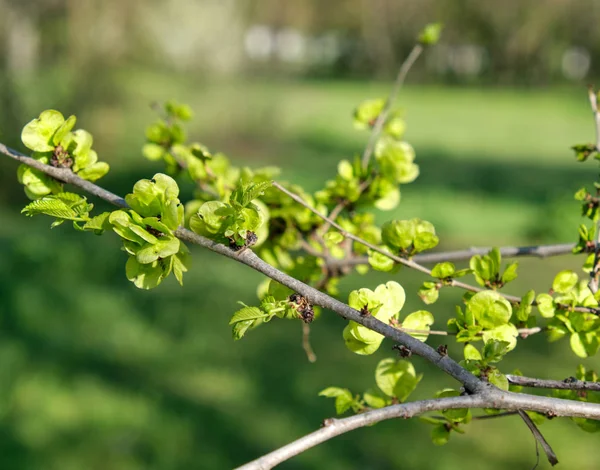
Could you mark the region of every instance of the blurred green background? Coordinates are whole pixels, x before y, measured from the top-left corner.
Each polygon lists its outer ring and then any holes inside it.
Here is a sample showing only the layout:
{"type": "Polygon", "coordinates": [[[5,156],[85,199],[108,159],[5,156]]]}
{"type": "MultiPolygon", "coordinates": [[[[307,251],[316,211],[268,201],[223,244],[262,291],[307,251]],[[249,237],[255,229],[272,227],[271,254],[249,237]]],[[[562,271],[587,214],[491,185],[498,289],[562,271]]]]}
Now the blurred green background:
{"type": "MultiPolygon", "coordinates": [[[[600,74],[600,6],[592,0],[555,1],[489,1],[381,0],[291,1],[154,1],[0,0],[0,141],[19,149],[20,128],[46,107],[79,116],[79,125],[94,133],[96,150],[113,167],[101,185],[124,195],[136,181],[162,169],[140,157],[145,126],[155,119],[149,103],[173,98],[190,104],[197,113],[189,134],[241,165],[274,164],[283,167],[283,178],[315,190],[334,174],[338,160],[361,152],[367,136],[352,129],[351,111],[362,99],[386,96],[396,69],[422,25],[436,19],[446,24],[442,42],[416,65],[399,100],[408,120],[407,140],[415,146],[422,174],[416,182],[402,187],[402,203],[394,213],[378,214],[380,220],[418,216],[435,223],[443,248],[575,241],[579,216],[573,192],[597,176],[594,164],[576,164],[569,146],[593,140],[594,130],[584,85],[600,74]]],[[[347,351],[340,336],[345,322],[327,311],[313,326],[311,337],[319,361],[310,365],[301,348],[301,326],[296,322],[276,322],[251,332],[242,341],[232,342],[228,321],[238,299],[252,304],[260,274],[200,249],[193,249],[194,263],[182,289],[171,280],[152,292],[139,291],[126,280],[118,237],[75,233],[67,224],[51,231],[47,218],[26,219],[18,213],[27,201],[15,176],[17,165],[0,158],[0,468],[4,470],[158,469],[232,468],[311,431],[333,413],[333,402],[316,394],[331,384],[362,392],[373,384],[375,363],[391,354],[389,343],[373,356],[360,358],[347,351]]],[[[416,421],[386,422],[339,437],[283,464],[286,469],[480,469],[531,468],[536,460],[533,439],[517,417],[471,423],[465,436],[454,436],[446,447],[434,448],[428,436],[430,428],[416,421]]],[[[518,366],[526,375],[560,379],[574,374],[578,362],[565,342],[551,345],[540,335],[529,338],[502,363],[505,373],[518,366]]],[[[585,434],[568,421],[556,419],[541,427],[566,468],[595,469],[600,458],[596,435],[585,434]]],[[[546,260],[522,260],[520,280],[508,290],[520,296],[529,288],[546,290],[557,270],[580,267],[582,259],[567,256],[546,260]]],[[[415,367],[427,375],[413,398],[423,398],[454,382],[415,357],[415,367]]],[[[394,277],[408,289],[407,312],[424,307],[415,292],[423,277],[403,270],[394,277]]],[[[446,291],[432,309],[440,329],[450,316],[461,292],[446,291]]],[[[351,276],[342,282],[343,297],[356,286],[374,287],[391,277],[377,273],[366,278],[351,276]]],[[[450,355],[459,356],[460,348],[451,344],[450,355]]],[[[583,363],[594,368],[595,358],[583,363]]]]}

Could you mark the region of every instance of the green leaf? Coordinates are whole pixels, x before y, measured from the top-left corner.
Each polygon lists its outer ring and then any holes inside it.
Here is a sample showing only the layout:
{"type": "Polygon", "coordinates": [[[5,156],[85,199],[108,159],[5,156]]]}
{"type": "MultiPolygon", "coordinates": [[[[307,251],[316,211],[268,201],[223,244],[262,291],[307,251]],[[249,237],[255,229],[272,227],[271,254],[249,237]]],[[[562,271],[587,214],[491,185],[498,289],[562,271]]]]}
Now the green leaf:
{"type": "Polygon", "coordinates": [[[341,177],[343,179],[347,181],[348,181],[352,180],[354,176],[354,172],[352,166],[352,164],[347,160],[341,160],[338,164],[338,173],[341,177]]]}
{"type": "Polygon", "coordinates": [[[400,139],[406,131],[406,123],[404,119],[398,116],[391,117],[393,118],[387,120],[383,129],[383,132],[395,138],[396,139],[400,139]]]}
{"type": "Polygon", "coordinates": [[[109,221],[110,212],[105,212],[99,215],[92,218],[85,223],[83,227],[85,231],[86,230],[94,231],[94,233],[99,234],[106,230],[111,229],[111,225],[109,221]]]}
{"type": "Polygon", "coordinates": [[[372,408],[378,409],[387,406],[390,402],[389,398],[378,389],[374,388],[370,388],[363,394],[363,398],[366,404],[372,408]]]}
{"type": "Polygon", "coordinates": [[[432,441],[434,445],[439,446],[445,445],[449,441],[450,435],[450,430],[446,426],[446,424],[441,424],[435,426],[432,430],[431,435],[432,441]]]}
{"type": "Polygon", "coordinates": [[[504,324],[492,329],[483,331],[482,336],[483,339],[486,344],[491,341],[507,342],[507,352],[515,348],[517,343],[518,331],[516,327],[511,323],[507,323],[509,324],[504,324]]]}
{"type": "Polygon", "coordinates": [[[163,157],[166,152],[165,148],[161,145],[154,143],[146,143],[142,148],[142,152],[143,156],[149,160],[153,161],[157,161],[163,158],[163,157]]]}
{"type": "Polygon", "coordinates": [[[415,235],[415,225],[412,221],[406,220],[393,220],[383,224],[382,229],[382,241],[388,246],[393,249],[408,249],[413,242],[415,235]]]}
{"type": "Polygon", "coordinates": [[[55,133],[53,137],[52,142],[55,146],[59,146],[65,138],[73,128],[76,122],[76,116],[72,115],[61,125],[55,133]]]}
{"type": "Polygon", "coordinates": [[[406,295],[405,291],[401,285],[394,281],[390,281],[385,284],[381,284],[374,290],[375,302],[379,303],[381,306],[378,310],[373,312],[373,315],[382,322],[386,323],[402,309],[406,300],[406,295]]]}
{"type": "MultiPolygon", "coordinates": [[[[422,330],[429,331],[431,326],[434,322],[434,316],[429,312],[424,310],[420,310],[410,314],[406,317],[402,323],[402,328],[413,330],[422,330]]],[[[408,334],[421,341],[424,342],[427,340],[429,334],[415,333],[408,332],[408,334]]]]}
{"type": "Polygon", "coordinates": [[[523,322],[527,321],[532,310],[532,304],[535,299],[535,294],[534,290],[530,290],[522,297],[518,306],[514,311],[516,317],[519,321],[523,322]]]}
{"type": "Polygon", "coordinates": [[[577,274],[573,271],[569,270],[565,270],[558,273],[554,279],[552,287],[554,291],[558,293],[565,294],[572,290],[575,286],[577,284],[578,278],[577,274]]]}
{"type": "Polygon", "coordinates": [[[554,317],[556,309],[553,298],[548,294],[542,293],[537,296],[536,300],[538,309],[541,316],[545,318],[550,318],[554,317]]]}
{"type": "Polygon", "coordinates": [[[501,279],[504,284],[505,284],[512,281],[517,278],[517,272],[518,264],[517,262],[513,262],[507,266],[503,274],[501,279]]]}
{"type": "Polygon", "coordinates": [[[509,387],[508,381],[505,375],[501,373],[498,369],[494,368],[488,373],[488,381],[492,384],[504,391],[508,391],[509,387]]]}
{"type": "Polygon", "coordinates": [[[329,232],[324,235],[323,239],[330,244],[335,245],[339,244],[340,243],[344,240],[344,236],[339,232],[333,231],[334,232],[329,232]]]}
{"type": "Polygon", "coordinates": [[[356,324],[353,325],[349,324],[344,328],[343,333],[343,337],[345,344],[348,349],[356,354],[361,355],[368,355],[372,354],[377,351],[381,344],[383,340],[383,336],[379,334],[379,338],[378,338],[371,342],[364,342],[359,340],[354,336],[355,332],[356,324]]]}
{"type": "MultiPolygon", "coordinates": [[[[368,261],[370,266],[377,271],[381,271],[385,272],[389,271],[393,269],[396,262],[389,257],[381,253],[375,251],[369,248],[368,253],[368,261]]],[[[389,252],[389,248],[385,247],[384,248],[385,251],[389,252]]]]}
{"type": "Polygon", "coordinates": [[[453,263],[449,262],[443,262],[435,265],[431,272],[432,277],[443,279],[452,277],[456,271],[453,263]]]}
{"type": "Polygon", "coordinates": [[[412,246],[414,253],[435,247],[439,241],[438,237],[435,234],[435,227],[429,222],[414,218],[410,220],[395,220],[384,223],[382,227],[382,241],[393,250],[407,250],[412,246]]]}
{"type": "Polygon", "coordinates": [[[185,244],[181,243],[180,250],[178,254],[173,257],[173,272],[176,278],[180,285],[183,285],[183,274],[188,271],[189,261],[189,252],[185,244]]]}
{"type": "Polygon", "coordinates": [[[358,129],[365,129],[371,127],[383,109],[386,101],[382,99],[377,99],[375,100],[371,100],[363,101],[356,109],[354,113],[354,126],[358,129]]]}
{"type": "Polygon", "coordinates": [[[84,130],[80,129],[73,132],[72,135],[73,142],[75,143],[75,148],[72,153],[75,157],[75,161],[73,167],[73,171],[77,171],[93,164],[97,162],[97,156],[96,152],[92,151],[91,148],[93,144],[93,138],[91,134],[84,130]]]}
{"type": "Polygon", "coordinates": [[[495,363],[500,361],[503,357],[510,349],[510,343],[506,341],[498,340],[494,339],[490,339],[485,342],[483,353],[483,360],[487,363],[495,363]]]}
{"type": "Polygon", "coordinates": [[[150,264],[140,264],[134,256],[130,256],[126,264],[126,274],[128,279],[133,282],[136,287],[143,289],[151,289],[157,287],[162,281],[167,276],[163,264],[157,261],[150,264]]]}
{"type": "Polygon", "coordinates": [[[46,196],[52,193],[58,193],[62,191],[62,183],[59,182],[40,171],[25,165],[19,165],[17,173],[18,181],[25,186],[24,190],[28,198],[35,200],[41,197],[46,196]]]}
{"type": "Polygon", "coordinates": [[[242,338],[248,330],[255,324],[255,320],[248,320],[246,321],[241,321],[234,324],[232,328],[232,335],[234,340],[238,340],[242,338]]]}
{"type": "Polygon", "coordinates": [[[81,170],[77,173],[80,177],[91,182],[96,181],[106,175],[110,169],[108,163],[104,162],[97,162],[81,170]]]}
{"type": "Polygon", "coordinates": [[[136,258],[139,263],[144,264],[152,263],[160,258],[166,258],[179,252],[180,246],[180,240],[175,237],[165,237],[157,240],[156,244],[148,243],[136,252],[136,258]]]}
{"type": "Polygon", "coordinates": [[[46,197],[36,200],[27,205],[21,212],[27,216],[32,216],[42,214],[61,219],[72,220],[78,220],[79,218],[77,213],[63,201],[52,196],[46,196],[46,197]]]}
{"type": "Polygon", "coordinates": [[[570,339],[570,344],[571,348],[576,355],[580,357],[584,358],[595,355],[598,350],[599,346],[599,341],[597,336],[595,332],[589,332],[587,333],[575,333],[571,334],[570,339]]]}
{"type": "Polygon", "coordinates": [[[398,187],[394,187],[386,191],[384,195],[375,201],[374,206],[378,209],[384,211],[389,211],[397,207],[400,201],[401,197],[400,191],[398,187]]]}
{"type": "Polygon", "coordinates": [[[190,121],[193,117],[193,112],[191,108],[187,105],[178,103],[171,100],[165,103],[165,110],[169,116],[175,117],[183,121],[190,121]]]}
{"type": "Polygon", "coordinates": [[[264,312],[257,307],[253,307],[243,306],[245,307],[235,312],[230,321],[228,325],[232,325],[238,322],[242,321],[255,320],[264,318],[270,316],[264,312]]]}
{"type": "Polygon", "coordinates": [[[418,233],[415,238],[413,242],[415,250],[415,254],[426,250],[431,249],[437,246],[439,242],[439,238],[435,234],[427,232],[418,233]]]}
{"type": "Polygon", "coordinates": [[[483,291],[475,294],[467,303],[467,311],[473,315],[479,325],[488,329],[492,329],[498,326],[508,323],[512,314],[512,308],[509,302],[498,293],[493,291],[483,291]]]}
{"type": "Polygon", "coordinates": [[[431,23],[426,25],[420,33],[418,37],[418,41],[421,45],[425,46],[429,46],[437,44],[441,35],[441,32],[443,27],[443,23],[431,23]]]}
{"type": "Polygon", "coordinates": [[[471,344],[466,344],[463,351],[464,356],[465,360],[481,361],[482,360],[482,356],[480,352],[476,347],[471,344]]]}
{"type": "Polygon", "coordinates": [[[322,396],[330,398],[335,398],[335,402],[336,412],[338,415],[342,414],[346,411],[352,407],[354,400],[352,393],[348,389],[336,387],[328,387],[320,392],[318,396],[322,396]]]}
{"type": "Polygon", "coordinates": [[[439,297],[439,291],[437,283],[432,281],[425,281],[422,285],[418,291],[418,296],[422,299],[424,303],[429,304],[435,303],[439,297]]]}
{"type": "Polygon", "coordinates": [[[264,182],[240,184],[233,192],[230,197],[230,203],[235,206],[237,205],[242,208],[248,206],[251,202],[264,194],[264,192],[272,186],[272,181],[262,181],[264,182]]]}
{"type": "Polygon", "coordinates": [[[404,402],[417,386],[422,377],[422,374],[417,377],[414,367],[411,362],[404,360],[396,360],[389,358],[379,362],[376,368],[375,377],[377,385],[383,393],[391,397],[396,397],[400,402],[404,402]]]}
{"type": "Polygon", "coordinates": [[[230,214],[227,210],[229,206],[221,201],[210,201],[203,204],[200,208],[197,213],[192,216],[190,220],[190,227],[194,232],[212,239],[215,235],[224,233],[224,228],[227,223],[226,218],[230,216],[230,214]]]}
{"type": "Polygon", "coordinates": [[[46,152],[54,150],[55,146],[52,139],[54,135],[63,124],[65,120],[62,114],[55,110],[46,110],[41,113],[38,118],[31,120],[22,130],[21,138],[24,145],[30,149],[37,152],[46,152]]]}

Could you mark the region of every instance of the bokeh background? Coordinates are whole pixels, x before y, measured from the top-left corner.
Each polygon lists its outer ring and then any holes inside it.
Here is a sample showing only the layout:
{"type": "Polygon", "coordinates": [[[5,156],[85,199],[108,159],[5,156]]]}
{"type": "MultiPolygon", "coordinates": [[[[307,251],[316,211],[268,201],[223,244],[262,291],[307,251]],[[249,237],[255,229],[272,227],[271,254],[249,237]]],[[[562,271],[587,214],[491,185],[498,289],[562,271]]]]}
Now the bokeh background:
{"type": "MultiPolygon", "coordinates": [[[[425,22],[444,22],[443,41],[416,64],[398,101],[408,120],[407,139],[415,146],[422,176],[403,188],[403,202],[393,214],[378,214],[379,220],[418,216],[435,223],[443,248],[575,241],[579,215],[573,192],[598,176],[595,164],[576,164],[569,147],[595,138],[585,87],[600,74],[600,4],[592,0],[489,0],[338,0],[326,2],[311,0],[127,0],[0,0],[0,141],[21,150],[19,129],[43,109],[54,108],[79,117],[79,125],[94,133],[96,150],[113,168],[101,184],[122,195],[137,181],[162,169],[141,157],[145,126],[155,119],[150,103],[173,98],[191,105],[197,114],[189,129],[191,137],[228,154],[237,165],[279,165],[284,177],[315,191],[335,172],[337,161],[360,152],[368,136],[352,129],[351,111],[362,99],[386,96],[397,68],[425,22]]],[[[301,326],[296,322],[276,322],[256,330],[234,343],[227,323],[239,300],[252,304],[260,274],[200,249],[193,249],[194,264],[182,289],[170,279],[153,292],[138,291],[124,276],[125,257],[115,236],[75,233],[67,224],[51,231],[47,218],[25,219],[19,211],[27,201],[16,179],[16,163],[0,158],[0,469],[113,470],[229,469],[311,431],[333,413],[333,402],[316,394],[331,384],[362,392],[373,384],[375,363],[391,354],[390,343],[372,357],[357,357],[345,349],[341,336],[344,321],[326,312],[312,327],[312,341],[319,360],[309,364],[301,348],[301,326]]],[[[428,436],[431,428],[416,421],[386,422],[339,437],[281,465],[287,469],[484,469],[531,468],[536,460],[533,439],[518,417],[472,422],[465,436],[454,436],[446,447],[434,448],[428,436]]],[[[572,376],[579,361],[564,342],[549,346],[542,335],[529,338],[502,364],[506,373],[518,366],[526,375],[553,378],[572,376]]],[[[554,419],[541,427],[566,468],[595,469],[600,458],[597,435],[585,434],[567,420],[554,419]]],[[[508,290],[521,296],[527,288],[547,289],[557,270],[581,266],[582,259],[569,256],[544,260],[522,260],[520,280],[508,290]]],[[[413,398],[423,398],[454,383],[417,358],[413,363],[426,376],[413,398]]],[[[415,292],[423,277],[404,270],[395,276],[409,291],[406,311],[423,308],[415,292]]],[[[461,293],[445,291],[433,308],[439,327],[443,327],[461,293]]],[[[351,276],[341,283],[343,297],[356,286],[374,287],[390,277],[378,274],[367,277],[351,276]]],[[[588,367],[598,366],[594,358],[582,362],[588,367]]]]}

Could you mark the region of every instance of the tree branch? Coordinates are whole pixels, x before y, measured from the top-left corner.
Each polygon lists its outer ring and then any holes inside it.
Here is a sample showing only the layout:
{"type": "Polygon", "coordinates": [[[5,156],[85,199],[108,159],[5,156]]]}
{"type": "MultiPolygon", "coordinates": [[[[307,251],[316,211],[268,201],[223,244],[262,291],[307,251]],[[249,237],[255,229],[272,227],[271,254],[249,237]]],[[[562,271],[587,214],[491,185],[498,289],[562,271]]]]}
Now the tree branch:
{"type": "Polygon", "coordinates": [[[523,409],[543,413],[555,413],[559,416],[563,415],[576,416],[582,411],[577,409],[583,404],[587,408],[594,408],[594,419],[600,419],[600,405],[596,404],[500,391],[496,389],[490,394],[484,393],[455,397],[426,400],[394,405],[341,419],[329,419],[324,422],[324,427],[262,457],[238,468],[238,470],[266,470],[327,440],[358,428],[374,424],[380,421],[397,418],[407,419],[431,411],[438,411],[446,409],[477,408],[492,408],[518,412],[523,409]]]}
{"type": "MultiPolygon", "coordinates": [[[[596,240],[594,252],[594,262],[593,267],[590,273],[590,280],[588,285],[591,291],[595,294],[599,288],[600,264],[600,216],[597,214],[596,229],[596,240]]],[[[595,151],[600,152],[600,113],[598,109],[598,100],[597,95],[592,86],[588,87],[588,95],[594,118],[596,133],[595,151]]]]}
{"type": "Polygon", "coordinates": [[[363,168],[367,168],[378,137],[383,127],[393,104],[399,91],[400,90],[409,71],[424,49],[424,47],[420,44],[416,44],[411,51],[401,66],[394,84],[392,91],[386,101],[383,109],[376,119],[368,142],[362,157],[362,164],[363,168]]]}
{"type": "MultiPolygon", "coordinates": [[[[527,414],[521,409],[516,411],[525,423],[534,437],[536,442],[540,444],[546,455],[548,460],[552,466],[558,464],[558,459],[552,448],[535,424],[527,414]]],[[[539,454],[537,450],[537,444],[536,445],[536,453],[538,456],[538,462],[539,460],[539,454]]]]}
{"type": "Polygon", "coordinates": [[[446,409],[452,409],[484,407],[484,400],[477,396],[462,396],[419,401],[395,405],[358,414],[350,417],[338,419],[332,418],[325,420],[321,428],[293,442],[240,467],[236,470],[267,470],[317,445],[340,435],[359,428],[371,425],[384,420],[399,418],[407,419],[431,411],[440,411],[446,409]]]}
{"type": "MultiPolygon", "coordinates": [[[[576,245],[573,243],[566,243],[562,244],[556,244],[516,247],[503,247],[499,248],[502,258],[529,257],[533,257],[544,258],[548,257],[568,254],[572,254],[572,250],[576,245]]],[[[468,249],[443,252],[423,253],[417,254],[411,258],[416,262],[421,263],[437,263],[449,261],[463,261],[468,260],[475,255],[483,255],[488,254],[491,248],[477,248],[473,247],[468,249]]],[[[364,256],[359,256],[355,257],[343,259],[328,258],[327,263],[335,267],[340,267],[362,265],[368,264],[368,257],[364,256]]],[[[320,253],[318,256],[323,257],[320,253]]]]}
{"type": "Polygon", "coordinates": [[[600,382],[593,382],[577,380],[576,378],[572,377],[562,380],[553,380],[533,378],[514,375],[505,375],[511,384],[525,387],[538,388],[569,390],[596,391],[600,393],[600,382]]]}

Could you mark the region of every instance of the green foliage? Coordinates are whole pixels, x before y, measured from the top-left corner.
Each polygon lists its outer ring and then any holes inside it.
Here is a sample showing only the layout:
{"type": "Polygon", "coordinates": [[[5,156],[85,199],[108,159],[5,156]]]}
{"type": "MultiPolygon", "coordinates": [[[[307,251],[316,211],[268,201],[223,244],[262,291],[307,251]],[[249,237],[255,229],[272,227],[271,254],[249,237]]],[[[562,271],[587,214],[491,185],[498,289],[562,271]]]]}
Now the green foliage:
{"type": "Polygon", "coordinates": [[[260,305],[257,307],[249,307],[242,303],[243,308],[235,312],[230,321],[234,339],[238,340],[242,338],[248,330],[268,322],[275,317],[283,319],[299,319],[307,323],[311,323],[319,312],[308,301],[307,299],[279,283],[273,280],[269,280],[267,289],[260,295],[260,305]]]}
{"type": "Polygon", "coordinates": [[[555,295],[545,294],[539,294],[537,298],[538,310],[543,317],[550,319],[547,327],[549,340],[554,341],[569,336],[571,348],[576,355],[583,358],[595,355],[600,347],[600,319],[596,314],[589,312],[574,311],[574,307],[581,307],[598,308],[598,301],[589,288],[586,281],[579,281],[577,273],[571,271],[561,271],[556,275],[551,292],[555,295]]]}
{"type": "Polygon", "coordinates": [[[361,411],[362,406],[355,396],[354,398],[349,390],[336,387],[328,387],[320,392],[318,395],[330,398],[335,398],[335,403],[336,413],[339,415],[344,413],[351,408],[356,412],[361,411]]]}
{"type": "Polygon", "coordinates": [[[183,275],[188,269],[189,260],[187,247],[172,233],[183,223],[183,207],[178,198],[179,190],[177,184],[171,177],[158,173],[150,180],[142,179],[135,184],[132,192],[124,198],[131,208],[130,210],[118,210],[111,213],[108,219],[114,232],[123,239],[123,249],[129,256],[126,266],[126,275],[138,288],[149,289],[157,287],[172,271],[179,283],[183,284],[183,275]]]}
{"type": "Polygon", "coordinates": [[[205,202],[190,219],[190,228],[197,233],[212,239],[220,243],[225,243],[235,249],[256,245],[258,239],[257,232],[266,221],[268,216],[265,211],[251,201],[264,194],[265,190],[271,186],[271,182],[242,184],[231,193],[228,204],[218,201],[205,202]]]}
{"type": "Polygon", "coordinates": [[[369,388],[363,395],[362,400],[352,394],[351,390],[335,387],[330,387],[320,392],[319,395],[335,399],[336,414],[341,414],[350,409],[357,413],[365,411],[369,408],[375,409],[384,407],[394,403],[404,403],[416,388],[424,374],[417,374],[414,367],[410,361],[388,358],[380,361],[377,365],[375,371],[375,381],[378,388],[369,388]]]}
{"type": "Polygon", "coordinates": [[[437,44],[441,35],[443,27],[442,23],[433,23],[426,25],[418,37],[418,41],[421,45],[426,46],[431,46],[437,44]]]}
{"type": "MultiPolygon", "coordinates": [[[[553,390],[552,395],[558,398],[594,403],[600,403],[600,392],[573,390],[553,390]]],[[[575,376],[565,380],[573,382],[577,380],[591,382],[598,382],[598,374],[593,370],[587,370],[581,363],[577,368],[575,376]]],[[[573,421],[583,430],[591,433],[600,431],[600,422],[596,420],[581,418],[569,418],[573,421]]]]}
{"type": "Polygon", "coordinates": [[[393,252],[403,256],[412,256],[420,252],[433,248],[438,244],[439,240],[435,233],[435,227],[429,222],[415,218],[408,220],[393,220],[385,223],[382,227],[382,242],[393,252]]]}
{"type": "MultiPolygon", "coordinates": [[[[82,178],[91,181],[97,181],[109,171],[108,163],[98,161],[97,153],[92,149],[93,139],[90,133],[81,129],[72,131],[76,121],[76,116],[71,116],[65,120],[62,114],[55,110],[46,110],[41,113],[39,117],[26,124],[22,131],[21,138],[24,145],[33,151],[32,157],[43,163],[62,168],[68,168],[82,178]]],[[[62,185],[48,176],[25,165],[21,165],[18,171],[19,182],[25,186],[25,191],[28,197],[33,200],[62,191],[62,185]]]]}
{"type": "MultiPolygon", "coordinates": [[[[364,315],[371,315],[385,323],[389,323],[392,318],[395,318],[404,305],[406,298],[405,292],[401,285],[393,281],[378,286],[375,291],[365,288],[353,291],[349,294],[348,305],[359,311],[364,315]]],[[[384,337],[380,334],[361,325],[351,320],[344,329],[343,336],[347,348],[359,355],[366,355],[373,354],[379,347],[384,337]]]]}
{"type": "Polygon", "coordinates": [[[470,297],[466,302],[464,313],[460,307],[456,307],[457,315],[448,321],[448,326],[450,330],[457,333],[457,342],[470,342],[483,340],[486,344],[491,341],[502,341],[508,344],[507,352],[513,349],[516,345],[517,329],[510,321],[513,312],[510,303],[498,293],[493,291],[481,291],[470,297]]]}
{"type": "Polygon", "coordinates": [[[422,378],[422,374],[417,375],[414,366],[410,361],[404,360],[397,360],[388,358],[380,361],[375,370],[375,380],[378,387],[384,394],[391,398],[395,398],[400,402],[404,402],[416,388],[422,378]]]}
{"type": "MultiPolygon", "coordinates": [[[[471,411],[467,409],[450,409],[443,411],[441,416],[423,416],[418,419],[423,422],[434,426],[431,432],[431,437],[433,444],[439,446],[447,444],[450,438],[452,431],[460,433],[465,433],[460,424],[467,424],[471,421],[472,417],[471,411]]],[[[460,396],[460,391],[448,388],[437,392],[435,395],[436,398],[444,398],[460,396]]]]}
{"type": "Polygon", "coordinates": [[[502,274],[500,274],[501,264],[501,254],[498,248],[494,248],[486,255],[474,255],[470,261],[470,267],[474,274],[477,283],[484,287],[493,289],[500,288],[517,278],[517,273],[518,263],[514,262],[507,266],[502,274]]]}

